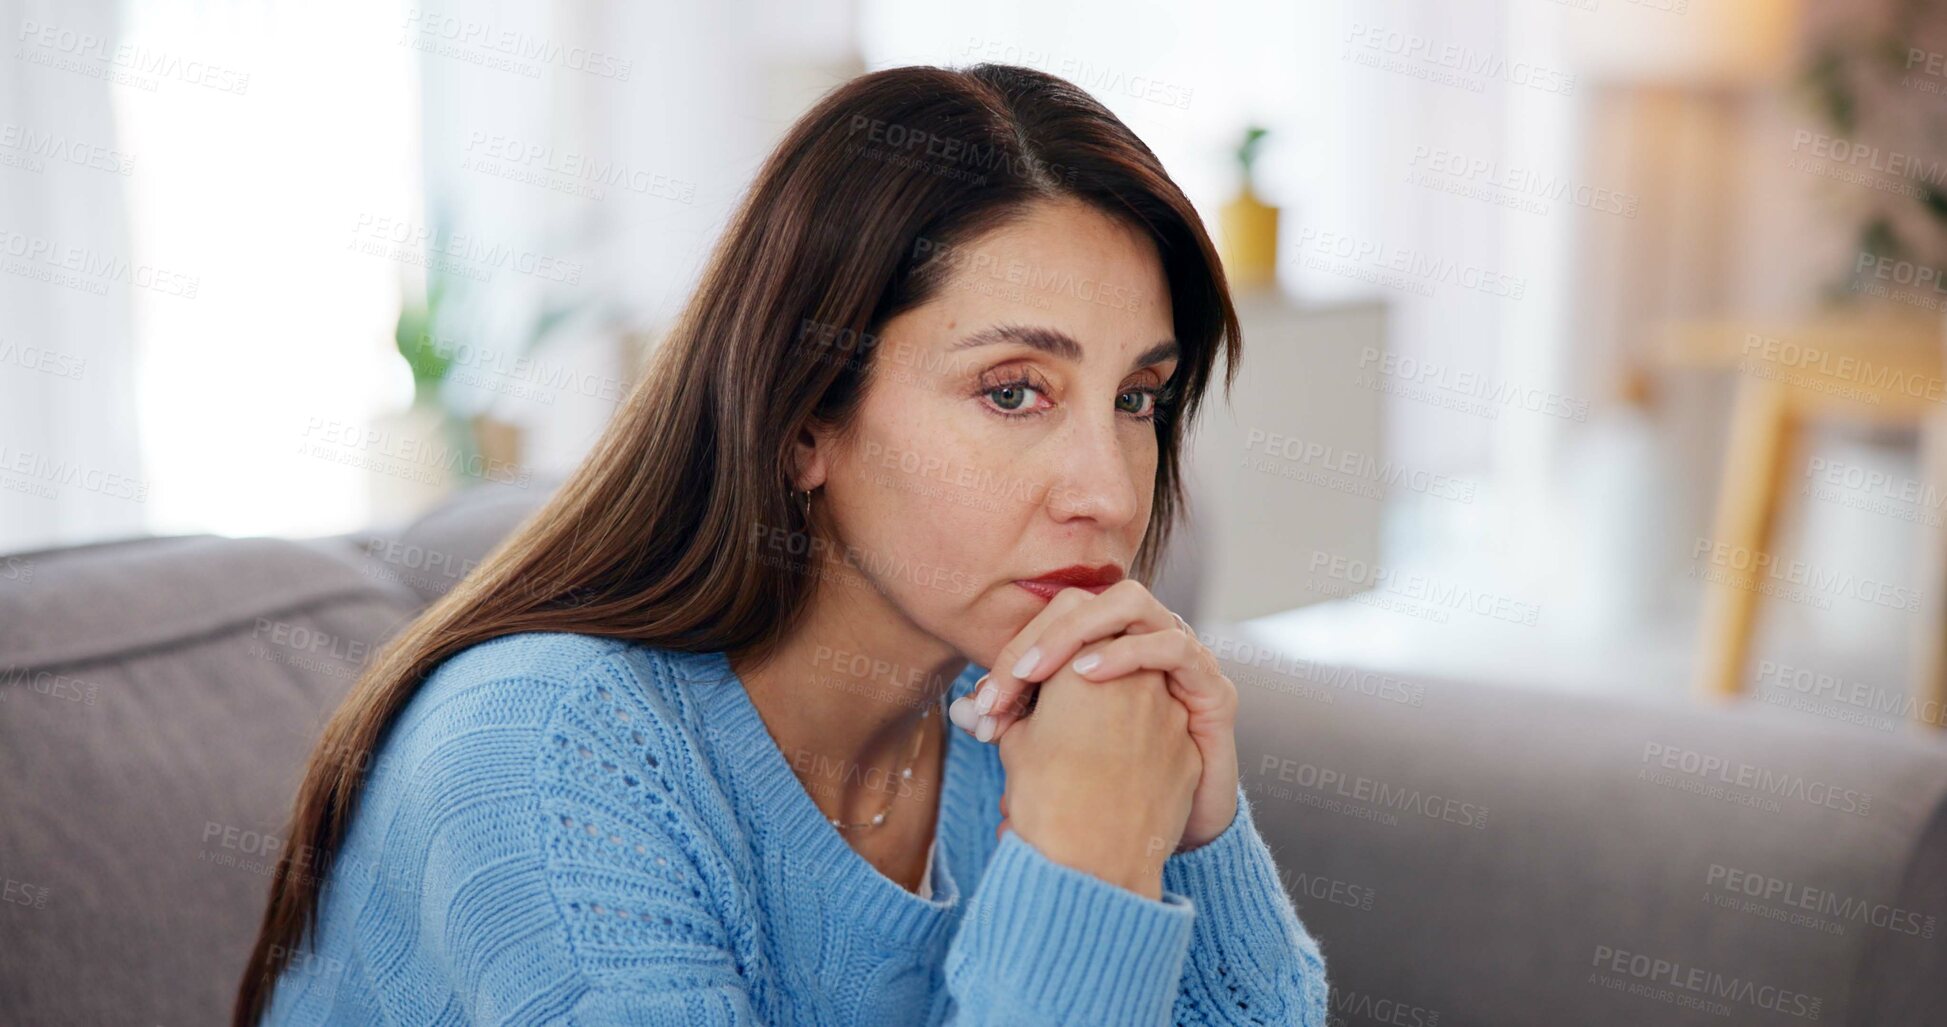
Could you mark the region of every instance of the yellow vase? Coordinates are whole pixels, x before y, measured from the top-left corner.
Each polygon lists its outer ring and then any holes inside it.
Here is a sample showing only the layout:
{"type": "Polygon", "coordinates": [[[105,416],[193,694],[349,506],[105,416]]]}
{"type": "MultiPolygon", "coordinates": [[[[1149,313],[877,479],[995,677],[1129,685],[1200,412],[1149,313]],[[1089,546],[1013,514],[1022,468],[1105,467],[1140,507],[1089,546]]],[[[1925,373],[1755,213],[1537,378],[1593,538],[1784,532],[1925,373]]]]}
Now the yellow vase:
{"type": "Polygon", "coordinates": [[[1221,255],[1226,275],[1233,289],[1266,287],[1275,285],[1279,208],[1260,202],[1247,182],[1235,197],[1223,205],[1220,211],[1221,255]]]}

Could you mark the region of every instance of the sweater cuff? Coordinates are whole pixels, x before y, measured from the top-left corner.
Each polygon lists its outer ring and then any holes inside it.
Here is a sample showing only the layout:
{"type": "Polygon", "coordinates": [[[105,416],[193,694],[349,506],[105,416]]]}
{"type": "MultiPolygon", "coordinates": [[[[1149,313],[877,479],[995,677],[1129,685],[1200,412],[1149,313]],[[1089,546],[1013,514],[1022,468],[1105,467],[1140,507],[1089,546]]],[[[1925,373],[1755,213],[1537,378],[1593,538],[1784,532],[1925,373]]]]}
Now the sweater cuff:
{"type": "Polygon", "coordinates": [[[1256,967],[1258,960],[1250,941],[1287,937],[1288,927],[1303,933],[1271,852],[1257,830],[1250,801],[1240,783],[1236,817],[1223,832],[1199,848],[1167,857],[1163,870],[1163,889],[1186,896],[1195,906],[1198,943],[1214,945],[1256,967]],[[1226,944],[1236,939],[1238,946],[1226,944]]]}
{"type": "Polygon", "coordinates": [[[1186,897],[1164,888],[1160,902],[1050,859],[1012,830],[1005,832],[969,904],[948,970],[964,1003],[988,1005],[981,1017],[1007,1010],[993,1022],[1127,1024],[1164,1022],[1175,1004],[1191,939],[1196,909],[1186,897]]]}
{"type": "Polygon", "coordinates": [[[1240,782],[1235,816],[1223,832],[1197,848],[1169,856],[1164,863],[1164,887],[1188,896],[1202,909],[1207,899],[1221,901],[1223,892],[1258,889],[1268,884],[1281,897],[1284,891],[1275,864],[1257,832],[1248,796],[1240,782]]]}

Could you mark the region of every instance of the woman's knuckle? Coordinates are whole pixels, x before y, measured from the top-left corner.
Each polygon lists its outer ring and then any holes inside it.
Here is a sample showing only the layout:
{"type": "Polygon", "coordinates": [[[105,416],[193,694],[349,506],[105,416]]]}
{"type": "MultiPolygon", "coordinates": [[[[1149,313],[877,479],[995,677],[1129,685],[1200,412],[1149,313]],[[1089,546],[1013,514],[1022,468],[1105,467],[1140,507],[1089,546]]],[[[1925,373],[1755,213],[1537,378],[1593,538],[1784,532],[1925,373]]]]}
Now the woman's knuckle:
{"type": "Polygon", "coordinates": [[[1071,608],[1092,598],[1095,594],[1077,586],[1066,586],[1059,591],[1051,602],[1060,604],[1063,610],[1071,608]]]}

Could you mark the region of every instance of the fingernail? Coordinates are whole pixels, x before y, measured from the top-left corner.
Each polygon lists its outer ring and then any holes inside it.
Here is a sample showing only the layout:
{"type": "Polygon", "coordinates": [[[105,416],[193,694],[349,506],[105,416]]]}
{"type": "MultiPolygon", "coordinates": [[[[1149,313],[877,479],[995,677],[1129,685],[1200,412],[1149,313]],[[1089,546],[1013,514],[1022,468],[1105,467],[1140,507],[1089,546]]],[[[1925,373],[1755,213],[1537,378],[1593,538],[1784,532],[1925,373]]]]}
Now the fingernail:
{"type": "Polygon", "coordinates": [[[1099,653],[1090,653],[1075,660],[1071,665],[1076,673],[1085,673],[1102,663],[1099,653]]]}
{"type": "Polygon", "coordinates": [[[996,702],[998,690],[996,687],[985,687],[977,695],[974,702],[974,713],[979,714],[989,714],[996,702]]]}
{"type": "Polygon", "coordinates": [[[1024,679],[1035,670],[1041,655],[1039,648],[1035,646],[1026,651],[1012,669],[1012,675],[1018,679],[1024,679]]]}
{"type": "Polygon", "coordinates": [[[965,731],[972,732],[977,724],[978,716],[974,711],[972,702],[966,697],[962,696],[954,700],[949,706],[948,712],[949,718],[954,725],[965,731]]]}
{"type": "Polygon", "coordinates": [[[976,736],[979,741],[985,743],[991,741],[997,728],[997,720],[992,716],[980,716],[976,731],[976,736]]]}

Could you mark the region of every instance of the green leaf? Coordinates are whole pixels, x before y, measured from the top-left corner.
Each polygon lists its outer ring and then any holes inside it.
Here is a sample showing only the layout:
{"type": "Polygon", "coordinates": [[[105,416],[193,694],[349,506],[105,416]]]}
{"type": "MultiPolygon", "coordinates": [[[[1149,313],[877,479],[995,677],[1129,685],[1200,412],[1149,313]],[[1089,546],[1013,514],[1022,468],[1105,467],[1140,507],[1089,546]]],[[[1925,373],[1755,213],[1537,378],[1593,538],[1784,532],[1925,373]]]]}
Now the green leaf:
{"type": "Polygon", "coordinates": [[[1250,125],[1246,129],[1242,140],[1233,153],[1248,178],[1261,147],[1262,141],[1269,130],[1257,125],[1250,125]]]}

